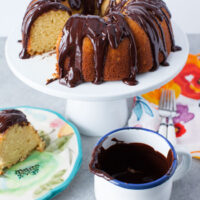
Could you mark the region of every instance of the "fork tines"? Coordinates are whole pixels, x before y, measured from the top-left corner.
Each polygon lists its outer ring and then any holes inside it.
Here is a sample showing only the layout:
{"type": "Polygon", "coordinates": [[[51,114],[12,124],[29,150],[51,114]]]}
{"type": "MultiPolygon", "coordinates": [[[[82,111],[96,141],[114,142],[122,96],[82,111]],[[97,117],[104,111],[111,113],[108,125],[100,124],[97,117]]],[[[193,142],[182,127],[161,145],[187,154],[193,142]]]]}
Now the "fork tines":
{"type": "Polygon", "coordinates": [[[172,112],[176,112],[175,94],[174,90],[167,89],[163,89],[162,92],[160,99],[159,105],[159,109],[162,110],[172,112]]]}

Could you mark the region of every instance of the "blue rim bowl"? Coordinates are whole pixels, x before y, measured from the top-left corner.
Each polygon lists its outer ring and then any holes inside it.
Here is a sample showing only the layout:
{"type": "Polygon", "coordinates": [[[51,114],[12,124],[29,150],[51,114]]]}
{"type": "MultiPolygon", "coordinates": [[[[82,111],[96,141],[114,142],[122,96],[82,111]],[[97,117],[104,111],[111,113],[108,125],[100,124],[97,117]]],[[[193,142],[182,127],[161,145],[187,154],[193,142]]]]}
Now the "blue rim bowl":
{"type": "Polygon", "coordinates": [[[127,183],[114,179],[109,181],[113,184],[127,189],[133,189],[138,190],[149,189],[158,186],[162,184],[171,178],[175,172],[178,164],[177,158],[177,154],[173,146],[170,142],[170,141],[165,138],[165,137],[161,135],[157,132],[148,129],[135,127],[126,127],[124,128],[117,129],[115,130],[110,132],[101,138],[96,145],[97,146],[103,142],[111,135],[117,132],[119,132],[125,130],[142,130],[148,132],[146,133],[151,133],[155,134],[163,139],[167,142],[171,149],[173,153],[173,161],[171,166],[167,173],[160,178],[154,181],[148,183],[138,184],[127,183]]]}

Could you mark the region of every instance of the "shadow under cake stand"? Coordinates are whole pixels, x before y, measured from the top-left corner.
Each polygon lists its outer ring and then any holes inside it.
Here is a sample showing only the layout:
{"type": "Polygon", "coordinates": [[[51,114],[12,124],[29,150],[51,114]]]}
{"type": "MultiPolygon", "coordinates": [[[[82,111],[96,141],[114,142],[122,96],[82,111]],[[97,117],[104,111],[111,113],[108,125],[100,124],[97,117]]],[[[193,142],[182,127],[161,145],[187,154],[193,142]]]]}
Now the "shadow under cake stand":
{"type": "Polygon", "coordinates": [[[33,88],[47,94],[66,99],[66,118],[77,125],[81,133],[88,136],[101,136],[112,130],[125,126],[129,117],[128,104],[128,99],[137,95],[140,95],[158,88],[170,81],[181,71],[187,59],[189,51],[189,47],[187,37],[179,27],[174,22],[173,24],[176,45],[182,46],[182,51],[175,52],[170,54],[167,61],[171,66],[165,67],[160,67],[156,72],[150,72],[137,76],[139,84],[135,86],[129,86],[120,81],[110,82],[106,82],[100,85],[95,85],[91,83],[85,83],[73,88],[69,88],[60,84],[56,81],[46,86],[46,80],[52,77],[52,75],[55,71],[56,55],[51,55],[47,54],[33,57],[33,58],[23,60],[18,57],[21,50],[21,43],[17,42],[21,38],[20,27],[19,25],[12,34],[7,39],[5,51],[8,64],[13,73],[23,82],[33,88]]]}

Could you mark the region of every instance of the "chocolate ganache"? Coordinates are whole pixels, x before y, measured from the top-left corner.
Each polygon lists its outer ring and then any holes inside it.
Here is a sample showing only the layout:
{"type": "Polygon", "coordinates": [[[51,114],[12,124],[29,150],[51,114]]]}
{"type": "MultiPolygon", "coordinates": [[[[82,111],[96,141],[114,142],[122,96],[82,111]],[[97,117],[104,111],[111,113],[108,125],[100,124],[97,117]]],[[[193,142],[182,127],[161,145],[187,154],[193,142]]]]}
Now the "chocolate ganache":
{"type": "Polygon", "coordinates": [[[22,50],[20,54],[20,58],[25,59],[30,57],[29,53],[27,52],[28,44],[28,40],[30,33],[31,27],[35,20],[44,13],[49,11],[50,10],[62,10],[67,11],[70,15],[71,13],[71,12],[69,8],[60,3],[63,0],[38,0],[34,2],[32,2],[30,3],[27,9],[23,20],[22,27],[22,46],[23,46],[22,50]]]}
{"type": "Polygon", "coordinates": [[[82,14],[89,15],[87,14],[94,15],[96,13],[96,9],[97,9],[97,13],[100,15],[101,6],[102,6],[104,0],[68,0],[69,4],[72,9],[79,10],[80,10],[82,5],[83,9],[82,14]]]}
{"type": "Polygon", "coordinates": [[[152,69],[152,71],[156,70],[160,64],[159,61],[159,52],[161,52],[164,58],[162,65],[167,66],[168,66],[168,62],[167,64],[166,61],[168,54],[166,47],[166,44],[164,32],[162,27],[159,22],[159,20],[161,21],[165,20],[166,23],[169,31],[172,44],[171,50],[176,51],[181,50],[181,48],[175,45],[174,37],[169,18],[171,15],[166,5],[166,3],[161,0],[133,0],[131,1],[123,0],[118,4],[117,5],[115,0],[111,0],[107,12],[108,13],[115,11],[120,11],[138,23],[143,29],[146,33],[148,37],[151,44],[151,48],[152,52],[154,65],[152,69]],[[160,38],[160,34],[161,32],[161,36],[160,38]]]}
{"type": "Polygon", "coordinates": [[[167,52],[165,38],[163,29],[158,20],[163,21],[164,19],[166,23],[169,31],[172,44],[171,50],[174,51],[181,50],[181,48],[175,45],[174,37],[169,19],[171,15],[166,5],[166,3],[160,0],[139,0],[135,1],[132,1],[127,4],[123,9],[127,15],[137,22],[145,31],[149,38],[151,45],[152,52],[153,56],[154,65],[152,69],[152,70],[156,70],[158,68],[159,64],[159,52],[163,53],[164,58],[163,65],[168,65],[166,61],[168,54],[167,52]],[[161,36],[160,38],[159,32],[160,30],[161,36]],[[157,27],[158,25],[159,29],[157,29],[156,25],[157,27]]]}
{"type": "Polygon", "coordinates": [[[114,12],[107,15],[106,21],[102,18],[98,16],[85,15],[75,15],[70,18],[66,24],[63,30],[63,36],[60,45],[59,50],[60,54],[58,63],[60,67],[60,77],[64,77],[60,82],[70,87],[74,87],[79,84],[83,82],[82,71],[82,43],[84,38],[87,37],[91,40],[94,50],[95,76],[95,80],[92,82],[96,84],[102,83],[103,79],[103,74],[105,61],[106,57],[106,53],[109,45],[113,48],[116,49],[124,38],[128,37],[130,41],[130,57],[132,58],[130,61],[131,69],[131,73],[128,79],[126,79],[123,81],[133,85],[136,84],[135,77],[137,70],[137,54],[135,42],[133,35],[129,27],[121,13],[114,12]],[[68,70],[65,70],[65,62],[66,56],[70,58],[69,66],[68,70]]]}
{"type": "Polygon", "coordinates": [[[169,172],[171,168],[173,160],[173,154],[170,148],[167,157],[166,157],[159,152],[154,150],[151,146],[141,143],[124,143],[123,141],[119,141],[116,139],[114,137],[112,141],[116,142],[115,144],[106,149],[101,144],[95,148],[94,153],[93,151],[92,159],[89,165],[90,171],[96,175],[104,178],[107,180],[111,180],[116,179],[123,182],[128,183],[140,184],[145,183],[151,182],[160,178],[169,172]]]}
{"type": "Polygon", "coordinates": [[[18,124],[22,126],[24,125],[28,125],[28,121],[27,121],[26,117],[21,111],[12,109],[13,110],[6,110],[0,111],[0,133],[1,133],[5,132],[8,128],[16,124],[18,124]]]}
{"type": "MultiPolygon", "coordinates": [[[[28,41],[28,40],[30,33],[31,26],[38,17],[47,12],[51,10],[61,10],[66,11],[71,15],[72,13],[70,9],[66,6],[62,4],[62,2],[67,0],[37,0],[31,2],[28,7],[25,14],[22,25],[22,38],[23,43],[22,44],[23,48],[20,54],[20,58],[23,59],[29,58],[30,56],[27,51],[28,41]]],[[[101,2],[103,0],[99,0],[96,5],[94,0],[68,0],[70,8],[76,10],[80,10],[83,5],[83,9],[82,13],[85,14],[95,14],[95,12],[96,6],[99,11],[101,8],[101,2]]]]}
{"type": "Polygon", "coordinates": [[[80,10],[82,3],[82,1],[80,0],[69,0],[69,4],[71,8],[76,10],[80,10]]]}

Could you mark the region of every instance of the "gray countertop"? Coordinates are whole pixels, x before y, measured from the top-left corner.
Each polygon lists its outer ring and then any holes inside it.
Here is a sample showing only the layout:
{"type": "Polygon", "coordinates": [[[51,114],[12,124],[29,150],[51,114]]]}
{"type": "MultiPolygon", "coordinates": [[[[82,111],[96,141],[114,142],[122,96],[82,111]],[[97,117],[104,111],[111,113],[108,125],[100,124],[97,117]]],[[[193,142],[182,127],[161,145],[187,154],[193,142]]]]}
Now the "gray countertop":
{"type": "MultiPolygon", "coordinates": [[[[46,108],[54,110],[64,115],[65,109],[65,100],[50,96],[46,95],[35,90],[24,84],[13,75],[11,71],[10,71],[6,62],[4,52],[5,38],[0,38],[0,107],[9,107],[14,106],[27,105],[46,108]]],[[[88,164],[90,160],[90,156],[95,143],[97,142],[98,138],[94,138],[83,136],[82,135],[83,154],[83,162],[80,170],[74,179],[71,183],[66,190],[59,195],[54,198],[54,200],[95,200],[94,196],[93,187],[93,175],[89,172],[88,168],[88,164]]],[[[181,180],[174,183],[171,200],[196,200],[200,199],[200,161],[196,160],[193,160],[192,167],[189,173],[181,180]]],[[[190,47],[191,45],[190,52],[193,53],[200,53],[200,35],[189,35],[190,47]]]]}

